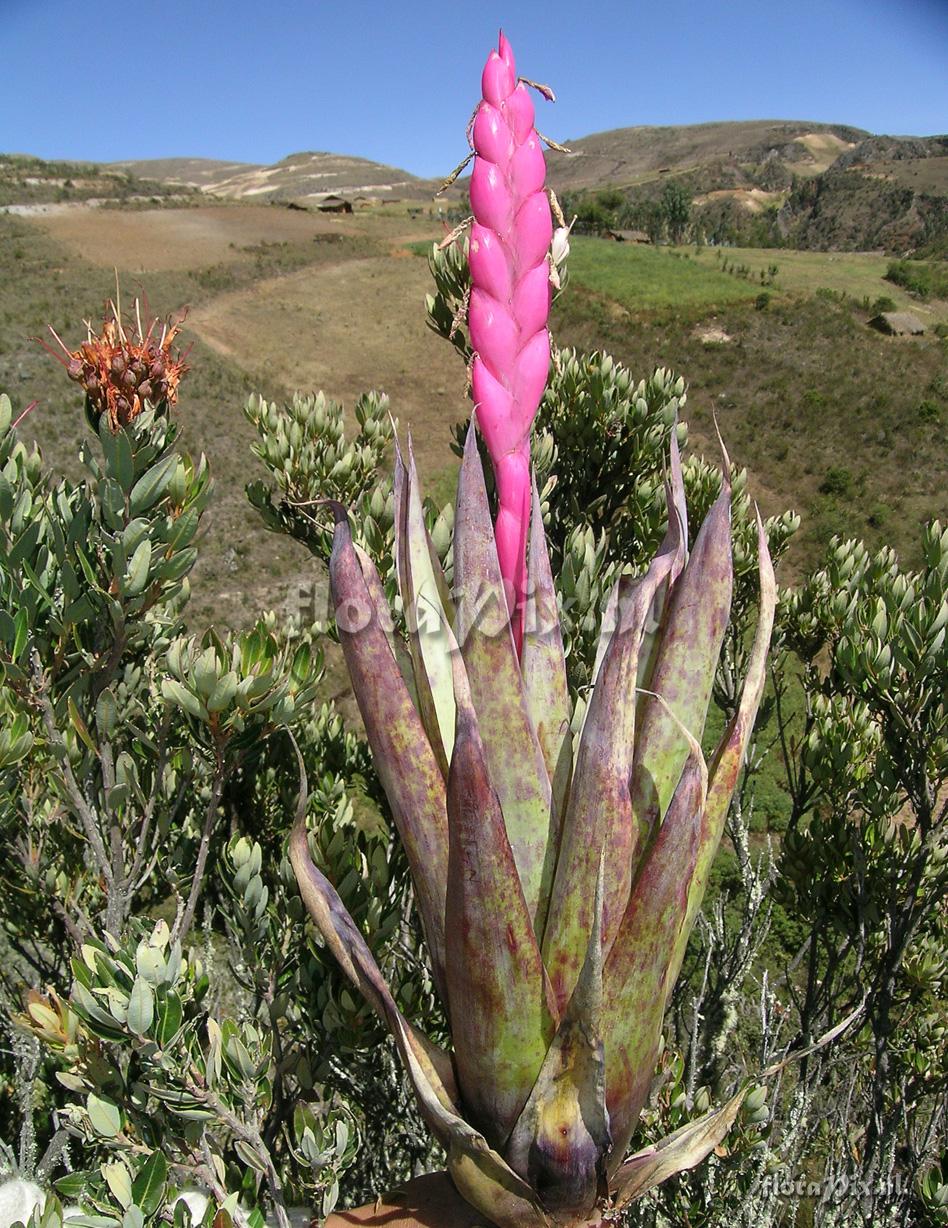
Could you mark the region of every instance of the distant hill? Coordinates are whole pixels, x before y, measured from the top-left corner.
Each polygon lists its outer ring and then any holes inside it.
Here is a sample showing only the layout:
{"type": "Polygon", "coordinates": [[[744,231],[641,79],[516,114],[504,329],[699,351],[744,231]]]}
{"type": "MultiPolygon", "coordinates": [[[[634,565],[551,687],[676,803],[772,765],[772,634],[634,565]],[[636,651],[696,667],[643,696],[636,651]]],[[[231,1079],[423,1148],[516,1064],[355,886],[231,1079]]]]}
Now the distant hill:
{"type": "Polygon", "coordinates": [[[162,176],[147,179],[126,169],[84,162],[47,161],[29,155],[0,153],[0,207],[13,209],[44,205],[73,205],[91,201],[125,201],[139,199],[165,198],[186,194],[193,189],[176,186],[170,181],[162,182],[162,176]]]}
{"type": "Polygon", "coordinates": [[[565,142],[570,152],[549,156],[549,183],[583,217],[583,204],[606,192],[608,204],[603,215],[589,214],[593,230],[606,217],[608,225],[645,230],[669,182],[677,183],[692,204],[691,235],[709,242],[835,250],[883,250],[896,254],[944,255],[948,246],[948,137],[898,137],[873,135],[856,128],[803,121],[752,121],[714,123],[677,127],[643,127],[619,129],[565,142]]]}
{"type": "Polygon", "coordinates": [[[695,171],[707,165],[724,162],[743,166],[776,162],[792,168],[797,175],[815,175],[825,170],[844,152],[869,135],[861,129],[803,121],[720,121],[695,125],[622,128],[563,142],[571,152],[549,157],[549,179],[556,192],[605,187],[629,187],[664,175],[695,171]]]}
{"type": "Polygon", "coordinates": [[[326,152],[302,152],[293,154],[271,166],[187,158],[121,162],[112,165],[136,175],[200,189],[204,193],[233,199],[317,202],[329,194],[351,199],[361,197],[382,200],[430,200],[438,186],[435,181],[418,178],[406,171],[362,158],[326,152]]]}
{"type": "MultiPolygon", "coordinates": [[[[938,257],[948,255],[948,137],[879,136],[851,126],[802,120],[758,120],[675,126],[622,128],[565,141],[568,152],[549,152],[547,180],[571,211],[588,214],[590,232],[609,227],[638,230],[661,237],[654,215],[669,183],[675,183],[691,205],[690,239],[741,246],[787,246],[821,250],[883,250],[897,255],[916,254],[938,257]],[[606,194],[610,204],[599,208],[599,195],[606,194]]],[[[0,155],[0,206],[29,206],[35,202],[75,202],[91,198],[122,199],[195,195],[262,203],[271,201],[316,206],[328,196],[338,196],[355,203],[430,202],[439,183],[365,158],[311,150],[291,155],[271,166],[188,157],[118,162],[102,167],[84,163],[49,163],[19,155],[0,155]]],[[[462,179],[446,196],[454,204],[467,186],[462,179]]]]}

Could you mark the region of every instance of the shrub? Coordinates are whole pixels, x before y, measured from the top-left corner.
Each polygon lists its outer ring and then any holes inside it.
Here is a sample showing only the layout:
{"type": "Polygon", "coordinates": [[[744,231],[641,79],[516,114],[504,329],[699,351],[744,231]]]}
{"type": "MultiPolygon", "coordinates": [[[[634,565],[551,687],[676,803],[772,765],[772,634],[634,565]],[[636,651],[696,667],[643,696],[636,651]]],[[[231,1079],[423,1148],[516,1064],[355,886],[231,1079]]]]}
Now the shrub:
{"type": "Polygon", "coordinates": [[[884,277],[895,284],[900,286],[924,300],[933,297],[944,298],[948,297],[948,270],[943,263],[933,263],[907,259],[890,262],[884,277]]]}
{"type": "Polygon", "coordinates": [[[827,495],[845,496],[851,492],[853,487],[853,476],[847,468],[838,466],[830,466],[819,488],[820,492],[827,495]]]}

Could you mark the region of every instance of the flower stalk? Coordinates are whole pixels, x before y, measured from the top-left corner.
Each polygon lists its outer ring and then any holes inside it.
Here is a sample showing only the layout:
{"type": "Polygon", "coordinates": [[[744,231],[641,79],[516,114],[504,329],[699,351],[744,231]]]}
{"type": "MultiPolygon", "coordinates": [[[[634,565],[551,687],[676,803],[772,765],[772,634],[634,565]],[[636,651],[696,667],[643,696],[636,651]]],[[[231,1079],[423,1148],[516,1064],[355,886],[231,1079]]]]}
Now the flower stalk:
{"type": "Polygon", "coordinates": [[[550,345],[547,323],[552,295],[549,254],[553,232],[551,209],[544,187],[546,168],[541,142],[534,125],[534,106],[525,82],[518,81],[512,48],[501,32],[497,50],[490,53],[482,75],[482,98],[473,121],[472,138],[475,155],[470,187],[473,221],[469,246],[471,281],[469,328],[474,355],[471,374],[476,420],[492,460],[497,490],[496,544],[518,651],[522,648],[526,577],[526,551],[530,509],[530,434],[549,371],[550,345]]]}

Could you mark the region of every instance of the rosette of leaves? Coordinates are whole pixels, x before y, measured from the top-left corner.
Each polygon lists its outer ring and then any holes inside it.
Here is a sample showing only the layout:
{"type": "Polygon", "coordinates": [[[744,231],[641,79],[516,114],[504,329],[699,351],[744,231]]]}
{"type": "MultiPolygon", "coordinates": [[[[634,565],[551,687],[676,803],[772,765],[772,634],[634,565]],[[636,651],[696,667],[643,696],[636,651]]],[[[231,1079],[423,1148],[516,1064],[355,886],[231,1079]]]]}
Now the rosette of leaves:
{"type": "Polygon", "coordinates": [[[162,695],[188,718],[194,738],[211,749],[217,759],[237,754],[278,728],[290,725],[314,698],[322,672],[322,652],[308,640],[295,645],[279,637],[262,621],[226,640],[212,628],[201,637],[179,638],[170,643],[167,653],[168,677],[161,682],[162,695]]]}
{"type": "Polygon", "coordinates": [[[397,572],[409,635],[404,645],[393,631],[377,570],[353,543],[345,513],[338,506],[330,574],[341,640],[373,753],[412,871],[435,984],[448,1016],[452,1048],[447,1054],[407,1021],[331,882],[314,862],[304,822],[305,793],[289,848],[302,896],[330,951],[394,1036],[427,1124],[445,1148],[452,1183],[489,1222],[505,1226],[593,1224],[712,1151],[737,1116],[746,1088],[719,1110],[622,1162],[651,1083],[666,998],[677,976],[762,693],[775,588],[763,528],[759,524],[760,617],[739,708],[707,767],[699,746],[731,597],[730,490],[723,488],[688,554],[684,487],[673,435],[667,491],[669,530],[646,574],[623,577],[604,613],[592,695],[584,715],[573,713],[537,489],[532,504],[528,571],[536,604],[519,661],[508,621],[483,474],[472,426],[460,472],[454,540],[454,592],[449,594],[428,537],[413,460],[396,464],[397,572]]]}

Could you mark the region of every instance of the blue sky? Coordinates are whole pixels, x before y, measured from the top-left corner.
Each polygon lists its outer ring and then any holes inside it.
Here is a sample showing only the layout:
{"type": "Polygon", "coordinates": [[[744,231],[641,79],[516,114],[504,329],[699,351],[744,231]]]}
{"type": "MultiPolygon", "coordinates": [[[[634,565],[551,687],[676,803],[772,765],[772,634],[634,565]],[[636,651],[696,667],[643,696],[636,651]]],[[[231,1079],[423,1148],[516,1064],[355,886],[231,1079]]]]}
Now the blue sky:
{"type": "Polygon", "coordinates": [[[758,118],[812,119],[895,133],[930,134],[948,132],[948,0],[677,0],[588,3],[522,0],[458,5],[449,1],[315,0],[165,0],[117,5],[108,0],[0,0],[0,150],[96,161],[186,155],[269,163],[298,150],[327,150],[370,157],[426,176],[446,173],[465,152],[464,127],[479,92],[479,71],[501,23],[512,41],[521,73],[554,85],[559,101],[537,108],[540,129],[560,140],[627,125],[758,118]]]}

